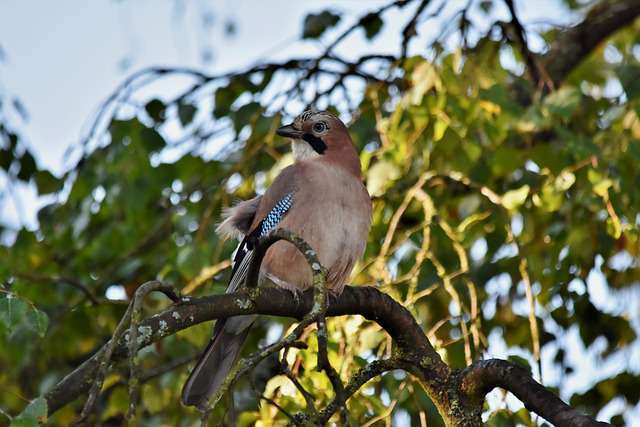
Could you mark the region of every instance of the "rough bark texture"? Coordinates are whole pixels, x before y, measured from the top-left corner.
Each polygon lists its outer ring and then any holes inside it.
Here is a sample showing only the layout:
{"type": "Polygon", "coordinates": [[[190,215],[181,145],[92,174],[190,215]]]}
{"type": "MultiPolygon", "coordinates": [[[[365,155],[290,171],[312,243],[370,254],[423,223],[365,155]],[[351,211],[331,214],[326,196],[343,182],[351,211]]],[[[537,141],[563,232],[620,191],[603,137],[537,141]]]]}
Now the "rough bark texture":
{"type": "Polygon", "coordinates": [[[558,426],[606,426],[610,424],[595,421],[569,406],[559,398],[533,379],[528,371],[521,367],[500,359],[491,359],[476,362],[462,372],[462,378],[461,387],[466,395],[479,397],[484,395],[496,387],[502,388],[511,392],[524,403],[528,410],[542,415],[548,421],[558,426]]]}
{"type": "Polygon", "coordinates": [[[602,1],[592,8],[582,22],[575,26],[568,29],[559,35],[548,51],[542,58],[543,65],[556,87],[561,84],[570,72],[591,52],[604,40],[615,32],[632,23],[640,14],[640,0],[612,0],[610,1],[602,1]]]}

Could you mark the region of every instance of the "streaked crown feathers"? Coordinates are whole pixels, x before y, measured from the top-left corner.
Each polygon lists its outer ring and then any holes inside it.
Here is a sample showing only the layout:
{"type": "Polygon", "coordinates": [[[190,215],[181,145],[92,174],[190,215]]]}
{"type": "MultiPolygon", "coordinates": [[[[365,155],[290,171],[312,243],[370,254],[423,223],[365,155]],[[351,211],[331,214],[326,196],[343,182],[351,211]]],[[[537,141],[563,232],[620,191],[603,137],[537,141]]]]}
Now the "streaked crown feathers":
{"type": "Polygon", "coordinates": [[[331,121],[335,120],[340,121],[338,117],[331,113],[327,111],[305,110],[295,118],[293,123],[295,128],[302,129],[303,124],[307,121],[311,119],[318,119],[323,118],[327,119],[331,121]]]}

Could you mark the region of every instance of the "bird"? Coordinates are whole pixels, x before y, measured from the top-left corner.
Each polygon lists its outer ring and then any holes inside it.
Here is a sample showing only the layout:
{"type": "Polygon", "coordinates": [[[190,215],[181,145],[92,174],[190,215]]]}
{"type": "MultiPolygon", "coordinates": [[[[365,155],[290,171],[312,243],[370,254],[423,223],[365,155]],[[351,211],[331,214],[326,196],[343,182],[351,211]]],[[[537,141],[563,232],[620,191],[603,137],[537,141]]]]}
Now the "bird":
{"type": "MultiPolygon", "coordinates": [[[[257,240],[279,227],[295,233],[305,240],[316,252],[321,263],[327,270],[326,285],[330,295],[340,296],[355,264],[363,255],[371,223],[371,199],[363,182],[359,156],[354,146],[347,127],[337,116],[329,112],[307,110],[296,117],[292,123],[278,128],[275,133],[290,140],[293,154],[293,164],[283,169],[262,195],[239,203],[223,211],[222,220],[216,231],[225,238],[242,239],[235,254],[231,276],[226,292],[235,292],[243,286],[257,240]]],[[[211,396],[216,392],[237,360],[244,342],[256,315],[244,315],[218,320],[214,328],[213,336],[187,379],[182,392],[182,403],[206,411],[211,396]]],[[[260,268],[258,284],[262,287],[269,282],[292,292],[292,297],[312,286],[312,272],[305,258],[294,245],[281,239],[267,250],[260,268]]]]}

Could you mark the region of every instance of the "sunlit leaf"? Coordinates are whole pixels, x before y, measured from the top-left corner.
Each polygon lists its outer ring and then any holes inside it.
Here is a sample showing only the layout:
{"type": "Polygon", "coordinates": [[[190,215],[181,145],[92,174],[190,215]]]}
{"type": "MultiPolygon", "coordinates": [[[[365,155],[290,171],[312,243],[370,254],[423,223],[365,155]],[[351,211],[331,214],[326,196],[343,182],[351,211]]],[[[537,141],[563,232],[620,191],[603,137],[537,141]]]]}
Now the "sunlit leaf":
{"type": "Polygon", "coordinates": [[[522,205],[525,201],[529,193],[530,188],[527,184],[517,189],[506,192],[502,197],[502,203],[507,209],[512,210],[516,209],[522,205]]]}
{"type": "Polygon", "coordinates": [[[397,179],[400,175],[400,171],[396,165],[388,161],[379,161],[369,168],[367,175],[367,189],[372,196],[382,195],[387,188],[393,184],[393,181],[397,179]]]}

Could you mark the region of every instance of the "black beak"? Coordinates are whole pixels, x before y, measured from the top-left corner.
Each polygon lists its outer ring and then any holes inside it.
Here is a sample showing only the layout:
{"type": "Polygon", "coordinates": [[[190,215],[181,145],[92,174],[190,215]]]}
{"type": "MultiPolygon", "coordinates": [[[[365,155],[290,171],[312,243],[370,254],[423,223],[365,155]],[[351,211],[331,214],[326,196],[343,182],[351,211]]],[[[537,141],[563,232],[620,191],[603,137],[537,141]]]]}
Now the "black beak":
{"type": "Polygon", "coordinates": [[[294,124],[290,124],[281,127],[276,130],[276,134],[280,136],[295,139],[302,139],[303,135],[303,131],[297,129],[292,125],[294,124]]]}

